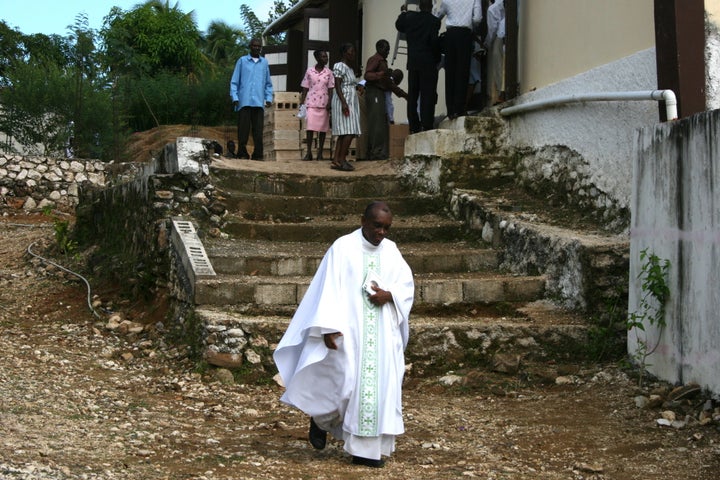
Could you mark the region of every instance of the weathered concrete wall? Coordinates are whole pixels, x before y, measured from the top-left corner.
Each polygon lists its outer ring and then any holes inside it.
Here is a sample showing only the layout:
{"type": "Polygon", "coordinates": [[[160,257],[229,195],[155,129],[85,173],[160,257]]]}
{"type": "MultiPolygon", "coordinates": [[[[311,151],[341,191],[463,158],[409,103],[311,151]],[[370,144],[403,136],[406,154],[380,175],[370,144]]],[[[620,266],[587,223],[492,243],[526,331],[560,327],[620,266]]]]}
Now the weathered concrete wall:
{"type": "Polygon", "coordinates": [[[720,296],[717,289],[720,284],[720,148],[720,111],[715,110],[670,124],[664,124],[642,130],[638,136],[638,154],[634,165],[631,232],[629,312],[636,312],[645,293],[638,278],[642,265],[639,254],[645,249],[670,263],[668,284],[670,292],[665,318],[667,326],[663,331],[647,326],[645,332],[631,331],[628,337],[628,351],[634,354],[643,343],[651,348],[659,341],[658,349],[647,359],[648,371],[664,380],[684,384],[695,381],[720,395],[720,323],[717,316],[720,311],[720,296]]]}
{"type": "MultiPolygon", "coordinates": [[[[582,159],[582,164],[576,172],[586,185],[591,185],[595,193],[594,202],[603,205],[610,211],[620,212],[628,208],[630,198],[631,158],[634,132],[639,128],[656,124],[659,120],[657,103],[653,101],[634,102],[610,102],[576,103],[508,117],[510,128],[509,142],[512,147],[525,152],[523,162],[543,172],[551,172],[557,168],[552,155],[547,154],[548,148],[559,147],[582,159]]],[[[653,90],[657,88],[655,57],[655,49],[651,48],[521,96],[516,100],[516,104],[562,96],[601,91],[624,91],[653,90]]]]}

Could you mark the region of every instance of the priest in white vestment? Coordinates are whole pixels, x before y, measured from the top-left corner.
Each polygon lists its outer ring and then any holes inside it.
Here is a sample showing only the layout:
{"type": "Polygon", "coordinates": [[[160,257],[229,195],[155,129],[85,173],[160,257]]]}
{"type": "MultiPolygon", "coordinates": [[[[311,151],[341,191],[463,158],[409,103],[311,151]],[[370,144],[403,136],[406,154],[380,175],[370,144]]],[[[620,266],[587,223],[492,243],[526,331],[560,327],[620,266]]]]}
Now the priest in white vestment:
{"type": "Polygon", "coordinates": [[[395,436],[404,433],[401,399],[401,387],[405,369],[404,354],[409,332],[408,320],[414,297],[413,274],[393,241],[384,238],[392,222],[392,214],[385,202],[372,202],[366,209],[361,221],[361,228],[336,240],[327,252],[274,354],[274,359],[286,389],[280,400],[299,409],[311,416],[310,441],[315,448],[324,448],[326,431],[343,441],[345,450],[352,455],[354,464],[378,467],[383,465],[382,456],[388,456],[395,450],[395,436]]]}

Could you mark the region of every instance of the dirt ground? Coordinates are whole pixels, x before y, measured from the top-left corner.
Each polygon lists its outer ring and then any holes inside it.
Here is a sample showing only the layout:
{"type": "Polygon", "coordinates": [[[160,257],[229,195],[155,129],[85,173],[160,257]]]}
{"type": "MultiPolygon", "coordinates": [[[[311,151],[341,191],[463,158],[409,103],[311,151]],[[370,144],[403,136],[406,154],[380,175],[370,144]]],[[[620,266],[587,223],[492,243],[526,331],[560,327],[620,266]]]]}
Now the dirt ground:
{"type": "MultiPolygon", "coordinates": [[[[146,131],[134,133],[130,138],[127,147],[127,152],[128,160],[133,161],[144,162],[156,157],[163,149],[168,142],[173,141],[180,136],[198,137],[216,141],[225,149],[228,140],[236,141],[237,133],[235,126],[220,126],[216,127],[181,125],[165,125],[146,131]]],[[[252,139],[249,139],[248,145],[252,145],[252,139]]]]}
{"type": "Polygon", "coordinates": [[[107,291],[99,293],[103,305],[98,319],[90,312],[87,288],[82,281],[27,254],[28,245],[40,241],[31,250],[40,256],[52,242],[52,220],[43,215],[16,215],[0,211],[0,448],[0,479],[281,479],[418,479],[476,478],[491,479],[716,479],[720,470],[720,410],[700,394],[640,409],[635,397],[653,391],[668,399],[669,386],[654,383],[639,392],[636,381],[614,365],[584,366],[552,383],[534,384],[507,377],[503,383],[476,381],[490,373],[474,372],[476,382],[445,386],[439,378],[413,378],[411,370],[404,393],[405,434],[398,438],[396,452],[380,470],[352,465],[340,442],[330,439],[327,449],[315,452],[307,441],[308,417],[279,403],[280,386],[225,384],[210,372],[198,372],[184,350],[166,342],[162,322],[149,325],[140,333],[109,331],[106,326],[110,310],[138,319],[143,316],[107,291]],[[664,427],[657,422],[664,416],[669,419],[664,427]],[[677,417],[673,425],[669,411],[677,417]]]}

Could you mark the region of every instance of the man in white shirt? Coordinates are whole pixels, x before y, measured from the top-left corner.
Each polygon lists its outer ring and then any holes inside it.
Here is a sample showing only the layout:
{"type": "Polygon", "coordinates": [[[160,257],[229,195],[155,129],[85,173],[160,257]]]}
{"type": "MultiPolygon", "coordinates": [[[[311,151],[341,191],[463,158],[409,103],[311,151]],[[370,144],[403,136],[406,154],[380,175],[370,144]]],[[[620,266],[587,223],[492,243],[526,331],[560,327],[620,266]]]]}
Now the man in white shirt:
{"type": "Polygon", "coordinates": [[[473,49],[473,30],[478,27],[482,19],[482,9],[480,0],[443,0],[441,5],[437,7],[434,13],[440,19],[446,17],[445,23],[446,27],[444,45],[445,90],[447,113],[448,118],[453,119],[465,114],[465,105],[470,66],[470,61],[473,49]]]}
{"type": "Polygon", "coordinates": [[[309,441],[315,449],[325,448],[327,431],[344,443],[344,449],[353,456],[352,464],[377,468],[383,466],[382,456],[389,456],[395,450],[395,437],[404,432],[401,399],[401,391],[404,372],[404,352],[408,339],[408,319],[414,296],[413,274],[393,241],[384,238],[392,223],[392,214],[385,202],[373,202],[365,209],[359,229],[336,240],[327,252],[274,354],[274,359],[286,388],[280,400],[311,415],[309,441]]]}
{"type": "Polygon", "coordinates": [[[490,106],[504,101],[504,52],[505,30],[505,11],[504,0],[497,0],[487,9],[487,18],[488,32],[485,39],[485,46],[489,55],[488,60],[487,91],[490,106]]]}

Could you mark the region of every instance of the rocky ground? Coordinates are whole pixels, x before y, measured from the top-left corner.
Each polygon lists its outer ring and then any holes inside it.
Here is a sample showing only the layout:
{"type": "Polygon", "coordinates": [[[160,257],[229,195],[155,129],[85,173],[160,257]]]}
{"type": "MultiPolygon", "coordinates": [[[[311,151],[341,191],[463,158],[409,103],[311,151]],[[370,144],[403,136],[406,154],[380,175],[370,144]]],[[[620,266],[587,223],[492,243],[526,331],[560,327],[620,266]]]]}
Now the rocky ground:
{"type": "Polygon", "coordinates": [[[42,255],[53,238],[53,221],[46,216],[15,216],[6,212],[0,221],[0,479],[320,479],[343,478],[418,479],[476,478],[491,479],[716,479],[720,470],[720,409],[692,386],[677,390],[657,382],[638,390],[637,381],[615,365],[582,366],[552,382],[534,383],[508,377],[500,380],[483,371],[473,372],[473,383],[458,378],[409,378],[404,393],[406,434],[398,439],[397,451],[381,471],[351,465],[339,442],[331,440],[325,451],[314,451],[306,441],[308,418],[278,403],[281,388],[275,384],[254,385],[232,384],[216,372],[198,371],[183,349],[168,343],[161,319],[112,297],[112,291],[93,292],[103,303],[97,318],[89,310],[87,289],[82,281],[29,255],[26,248],[37,240],[33,251],[42,255]],[[107,329],[111,309],[137,321],[126,328],[107,329]]]}

